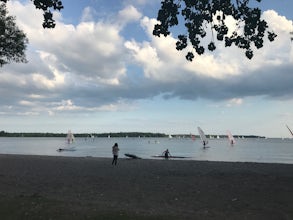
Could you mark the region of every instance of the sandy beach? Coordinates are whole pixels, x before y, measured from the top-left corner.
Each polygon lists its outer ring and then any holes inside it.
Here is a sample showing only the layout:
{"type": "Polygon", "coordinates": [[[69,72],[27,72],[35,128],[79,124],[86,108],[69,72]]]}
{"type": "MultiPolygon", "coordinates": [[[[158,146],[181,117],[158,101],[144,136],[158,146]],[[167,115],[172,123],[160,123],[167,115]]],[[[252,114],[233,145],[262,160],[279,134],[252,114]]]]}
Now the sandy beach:
{"type": "Polygon", "coordinates": [[[159,219],[216,219],[283,220],[293,219],[293,164],[269,164],[218,162],[175,160],[145,160],[118,159],[118,166],[111,166],[111,158],[96,158],[90,157],[82,158],[14,155],[0,155],[0,219],[7,219],[159,219]]]}

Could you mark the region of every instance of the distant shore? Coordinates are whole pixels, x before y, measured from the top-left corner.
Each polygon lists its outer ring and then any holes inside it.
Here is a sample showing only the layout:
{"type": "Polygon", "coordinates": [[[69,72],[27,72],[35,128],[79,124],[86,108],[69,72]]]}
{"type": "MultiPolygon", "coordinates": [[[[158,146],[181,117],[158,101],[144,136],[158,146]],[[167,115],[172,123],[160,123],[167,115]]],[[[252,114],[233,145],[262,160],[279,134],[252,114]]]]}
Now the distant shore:
{"type": "Polygon", "coordinates": [[[28,156],[18,155],[0,155],[0,219],[7,219],[159,219],[182,219],[245,220],[272,220],[293,219],[293,164],[232,163],[228,162],[219,162],[140,159],[136,160],[126,159],[118,159],[118,166],[111,166],[111,158],[79,157],[28,156]]]}
{"type": "MultiPolygon", "coordinates": [[[[161,133],[143,132],[120,132],[98,133],[74,133],[74,131],[71,132],[73,132],[75,137],[86,138],[94,138],[92,137],[101,138],[127,138],[125,137],[133,138],[131,137],[138,138],[169,138],[170,134],[161,133]]],[[[61,133],[39,132],[10,132],[0,131],[0,137],[62,137],[66,137],[67,133],[61,133]]],[[[234,135],[235,139],[236,137],[243,138],[265,138],[264,136],[246,135],[234,135]]],[[[172,134],[171,137],[174,138],[190,138],[192,134],[172,134]]],[[[226,134],[217,135],[207,134],[207,137],[216,138],[227,138],[226,134]]],[[[199,135],[193,135],[194,137],[199,138],[199,135]]]]}

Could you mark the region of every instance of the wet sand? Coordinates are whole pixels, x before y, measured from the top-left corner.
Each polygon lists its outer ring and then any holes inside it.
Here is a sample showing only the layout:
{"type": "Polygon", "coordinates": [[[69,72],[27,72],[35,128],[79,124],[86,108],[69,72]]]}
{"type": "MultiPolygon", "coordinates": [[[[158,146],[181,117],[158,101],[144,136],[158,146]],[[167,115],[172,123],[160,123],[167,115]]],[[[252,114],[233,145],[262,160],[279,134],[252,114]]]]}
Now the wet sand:
{"type": "Polygon", "coordinates": [[[83,158],[61,157],[9,155],[0,155],[0,219],[7,219],[144,219],[189,219],[240,220],[244,219],[255,220],[286,220],[293,219],[293,165],[283,164],[239,163],[178,160],[145,160],[118,159],[118,166],[112,166],[110,158],[97,158],[89,157],[83,158]]]}

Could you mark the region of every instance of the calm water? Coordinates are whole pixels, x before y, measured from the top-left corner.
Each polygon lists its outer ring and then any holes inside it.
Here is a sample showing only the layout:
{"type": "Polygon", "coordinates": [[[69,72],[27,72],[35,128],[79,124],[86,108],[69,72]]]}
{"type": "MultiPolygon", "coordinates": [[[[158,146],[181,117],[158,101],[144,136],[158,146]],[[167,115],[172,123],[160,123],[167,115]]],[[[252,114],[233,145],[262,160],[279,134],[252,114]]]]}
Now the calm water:
{"type": "Polygon", "coordinates": [[[74,145],[77,151],[69,152],[56,152],[57,148],[66,146],[65,138],[10,138],[2,137],[0,140],[0,154],[7,154],[40,155],[84,157],[82,156],[103,157],[112,157],[111,148],[116,141],[119,145],[120,151],[120,157],[125,157],[124,154],[129,153],[134,154],[143,158],[154,158],[151,156],[161,154],[167,147],[173,156],[182,156],[191,157],[187,159],[194,160],[225,161],[259,162],[276,163],[288,163],[293,164],[293,139],[236,139],[236,143],[233,147],[229,145],[227,139],[210,139],[208,144],[209,148],[203,149],[199,139],[193,141],[189,138],[104,138],[96,138],[92,139],[76,138],[74,145]]]}

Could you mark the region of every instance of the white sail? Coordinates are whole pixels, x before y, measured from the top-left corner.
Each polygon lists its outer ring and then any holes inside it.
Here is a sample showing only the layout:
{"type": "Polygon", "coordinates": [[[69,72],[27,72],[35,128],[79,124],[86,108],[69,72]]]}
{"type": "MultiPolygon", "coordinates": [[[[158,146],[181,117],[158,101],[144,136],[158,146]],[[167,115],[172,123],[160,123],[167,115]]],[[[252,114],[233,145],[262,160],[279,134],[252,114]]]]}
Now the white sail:
{"type": "Polygon", "coordinates": [[[73,133],[69,130],[67,135],[66,138],[67,145],[63,147],[58,148],[57,150],[58,152],[67,151],[75,151],[75,147],[73,143],[75,138],[74,137],[73,133]]]}
{"type": "Polygon", "coordinates": [[[74,136],[72,132],[70,131],[72,130],[69,130],[66,138],[68,144],[70,144],[74,142],[74,136]]]}
{"type": "Polygon", "coordinates": [[[208,141],[203,131],[200,127],[198,127],[198,131],[202,142],[204,146],[205,147],[208,143],[208,141]]]}
{"type": "Polygon", "coordinates": [[[229,142],[231,145],[235,144],[235,140],[233,136],[230,131],[227,131],[227,134],[229,142]]]}

